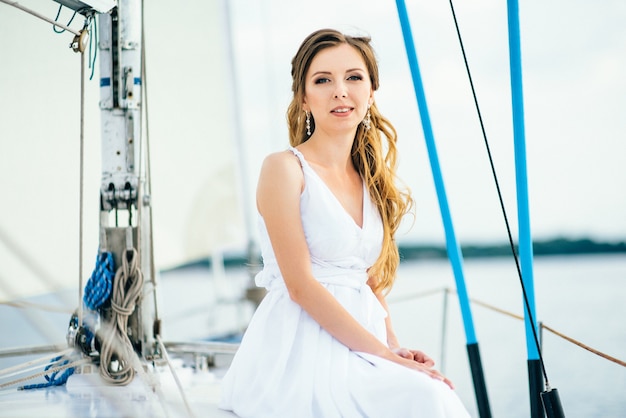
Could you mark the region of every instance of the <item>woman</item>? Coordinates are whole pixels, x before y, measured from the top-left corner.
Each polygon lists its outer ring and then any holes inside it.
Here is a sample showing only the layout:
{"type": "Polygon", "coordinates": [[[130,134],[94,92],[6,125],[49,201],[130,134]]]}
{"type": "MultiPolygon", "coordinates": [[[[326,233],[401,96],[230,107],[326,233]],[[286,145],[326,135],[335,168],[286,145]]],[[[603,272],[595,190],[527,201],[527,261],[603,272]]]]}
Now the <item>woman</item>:
{"type": "Polygon", "coordinates": [[[468,417],[467,412],[452,389],[452,383],[433,368],[434,361],[420,351],[404,349],[399,345],[388,314],[384,294],[392,287],[399,258],[394,236],[402,217],[413,203],[408,195],[395,186],[396,134],[391,124],[377,111],[373,93],[378,87],[378,67],[368,38],[348,36],[328,29],[315,32],[305,39],[292,61],[293,99],[288,110],[291,149],[267,156],[262,166],[257,192],[264,269],[256,278],[257,285],[266,287],[268,292],[251,321],[230,369],[223,380],[221,407],[244,417],[428,417],[468,417]]]}

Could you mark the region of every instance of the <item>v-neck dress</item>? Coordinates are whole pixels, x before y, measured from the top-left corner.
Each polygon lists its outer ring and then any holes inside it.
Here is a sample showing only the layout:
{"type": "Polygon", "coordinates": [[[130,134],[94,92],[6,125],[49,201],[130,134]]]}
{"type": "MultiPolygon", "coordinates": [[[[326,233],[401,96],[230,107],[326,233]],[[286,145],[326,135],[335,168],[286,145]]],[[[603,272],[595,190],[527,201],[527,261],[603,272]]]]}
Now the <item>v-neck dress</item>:
{"type": "MultiPolygon", "coordinates": [[[[255,278],[257,286],[265,287],[268,291],[252,318],[230,367],[223,379],[220,407],[245,418],[351,418],[366,417],[375,418],[398,417],[409,418],[470,417],[458,397],[447,385],[424,374],[370,354],[353,351],[333,337],[290,298],[276,260],[263,219],[259,216],[260,239],[264,268],[255,278]]],[[[368,191],[364,188],[362,227],[358,225],[297,149],[289,148],[301,162],[305,184],[300,200],[301,219],[310,253],[312,274],[362,326],[386,344],[386,312],[367,284],[367,270],[378,258],[382,245],[383,227],[377,207],[370,200],[368,191]]]]}

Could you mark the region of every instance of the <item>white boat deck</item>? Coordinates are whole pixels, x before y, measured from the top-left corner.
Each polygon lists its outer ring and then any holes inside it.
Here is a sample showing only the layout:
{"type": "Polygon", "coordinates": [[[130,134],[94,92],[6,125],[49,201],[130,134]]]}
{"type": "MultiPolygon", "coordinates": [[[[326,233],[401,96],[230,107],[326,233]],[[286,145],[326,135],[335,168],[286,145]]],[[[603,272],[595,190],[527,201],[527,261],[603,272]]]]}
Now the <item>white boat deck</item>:
{"type": "Polygon", "coordinates": [[[192,368],[176,364],[175,370],[184,394],[184,399],[172,374],[166,366],[158,370],[136,376],[132,382],[125,386],[113,386],[104,382],[95,368],[94,373],[83,373],[71,375],[65,386],[28,390],[11,389],[0,391],[0,417],[14,418],[53,417],[73,418],[96,417],[191,417],[226,418],[236,416],[232,413],[219,409],[220,379],[226,369],[222,367],[209,371],[197,371],[192,368]]]}

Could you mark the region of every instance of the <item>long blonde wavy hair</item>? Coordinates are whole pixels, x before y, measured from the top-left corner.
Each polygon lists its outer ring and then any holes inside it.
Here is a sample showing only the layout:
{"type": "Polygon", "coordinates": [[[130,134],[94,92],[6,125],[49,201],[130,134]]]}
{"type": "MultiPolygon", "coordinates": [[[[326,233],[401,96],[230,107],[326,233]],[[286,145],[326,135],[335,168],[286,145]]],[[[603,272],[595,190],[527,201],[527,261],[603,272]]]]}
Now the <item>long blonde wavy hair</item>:
{"type": "MultiPolygon", "coordinates": [[[[374,291],[389,291],[394,283],[396,271],[399,263],[399,253],[394,237],[404,215],[411,209],[413,202],[408,189],[400,190],[396,184],[397,149],[397,134],[395,128],[379,111],[375,103],[370,106],[370,129],[366,129],[362,123],[358,125],[352,148],[352,162],[366,183],[371,198],[378,208],[383,224],[383,240],[381,254],[369,271],[370,278],[374,280],[374,291]]],[[[352,46],[360,53],[366,65],[373,90],[377,90],[379,86],[378,64],[369,37],[349,36],[332,29],[322,29],[311,34],[304,40],[292,61],[292,84],[293,98],[288,108],[287,115],[290,143],[294,147],[303,143],[309,138],[306,132],[305,120],[303,107],[305,92],[305,78],[312,61],[321,50],[345,44],[352,46]]],[[[315,120],[311,116],[310,125],[312,133],[315,128],[315,120]]]]}

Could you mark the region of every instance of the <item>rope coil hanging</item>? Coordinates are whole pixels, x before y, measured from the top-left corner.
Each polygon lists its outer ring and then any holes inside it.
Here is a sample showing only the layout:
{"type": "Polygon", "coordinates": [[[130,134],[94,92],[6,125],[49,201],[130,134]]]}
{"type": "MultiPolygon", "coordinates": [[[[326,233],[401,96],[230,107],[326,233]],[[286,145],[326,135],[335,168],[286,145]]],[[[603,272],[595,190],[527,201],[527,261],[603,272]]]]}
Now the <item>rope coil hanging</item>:
{"type": "Polygon", "coordinates": [[[84,289],[83,301],[88,309],[95,311],[102,306],[108,301],[112,291],[113,279],[115,276],[115,264],[112,252],[99,252],[93,272],[88,281],[84,289]]]}
{"type": "Polygon", "coordinates": [[[138,252],[134,249],[128,250],[122,258],[122,265],[116,272],[111,300],[112,315],[109,322],[103,323],[100,359],[100,373],[104,380],[110,383],[118,385],[125,385],[131,382],[135,373],[133,366],[135,353],[127,331],[128,320],[141,297],[143,285],[143,275],[138,266],[138,252]]]}

